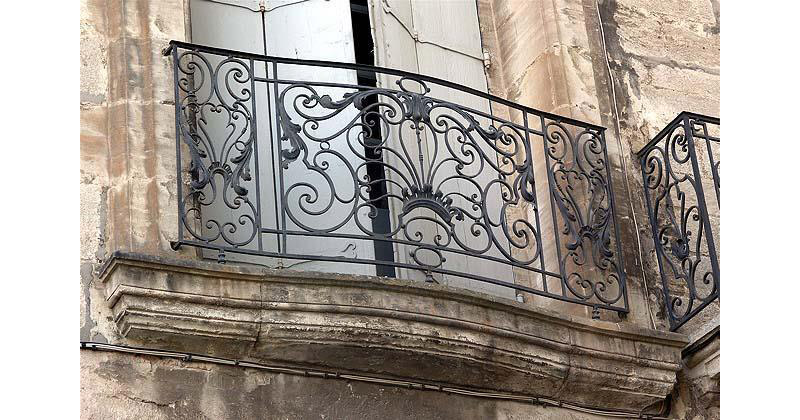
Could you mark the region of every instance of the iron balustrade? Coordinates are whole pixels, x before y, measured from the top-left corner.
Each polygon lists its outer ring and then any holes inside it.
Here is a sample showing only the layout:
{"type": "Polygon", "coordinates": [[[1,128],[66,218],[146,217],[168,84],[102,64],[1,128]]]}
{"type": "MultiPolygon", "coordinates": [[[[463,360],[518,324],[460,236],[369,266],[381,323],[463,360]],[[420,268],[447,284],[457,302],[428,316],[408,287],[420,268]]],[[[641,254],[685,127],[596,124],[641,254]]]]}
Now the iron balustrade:
{"type": "Polygon", "coordinates": [[[720,119],[687,112],[682,112],[638,153],[642,170],[647,207],[664,293],[664,301],[672,331],[676,330],[716,299],[720,294],[719,247],[718,236],[714,232],[720,209],[720,161],[719,157],[720,135],[720,119]]]}
{"type": "Polygon", "coordinates": [[[172,57],[174,76],[179,219],[176,249],[184,244],[210,250],[222,263],[236,255],[244,262],[262,261],[285,268],[284,259],[318,268],[321,261],[337,270],[366,273],[432,281],[473,282],[591,306],[596,317],[601,309],[627,313],[628,304],[604,132],[603,127],[540,111],[445,80],[392,69],[363,65],[273,57],[172,41],[164,54],[172,57]],[[356,75],[374,75],[380,87],[358,85],[356,75]]]}

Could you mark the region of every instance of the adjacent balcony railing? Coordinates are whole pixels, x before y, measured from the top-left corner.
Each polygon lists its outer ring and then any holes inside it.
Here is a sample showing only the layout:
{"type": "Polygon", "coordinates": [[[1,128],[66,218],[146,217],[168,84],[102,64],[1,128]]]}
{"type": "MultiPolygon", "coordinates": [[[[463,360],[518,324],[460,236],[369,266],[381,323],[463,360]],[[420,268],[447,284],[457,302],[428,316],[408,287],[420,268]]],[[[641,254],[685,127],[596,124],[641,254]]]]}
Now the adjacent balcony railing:
{"type": "Polygon", "coordinates": [[[222,262],[233,259],[278,267],[378,275],[440,282],[494,292],[501,289],[518,298],[526,293],[592,306],[596,315],[600,309],[628,312],[628,303],[605,139],[602,127],[528,108],[462,85],[402,71],[362,65],[271,57],[172,41],[166,53],[173,58],[178,177],[179,238],[172,246],[192,245],[222,262]]]}
{"type": "Polygon", "coordinates": [[[720,119],[712,117],[685,112],[679,115],[638,153],[642,169],[647,205],[664,292],[664,298],[671,329],[676,330],[717,298],[720,292],[719,252],[720,170],[719,148],[720,144],[720,119]]]}

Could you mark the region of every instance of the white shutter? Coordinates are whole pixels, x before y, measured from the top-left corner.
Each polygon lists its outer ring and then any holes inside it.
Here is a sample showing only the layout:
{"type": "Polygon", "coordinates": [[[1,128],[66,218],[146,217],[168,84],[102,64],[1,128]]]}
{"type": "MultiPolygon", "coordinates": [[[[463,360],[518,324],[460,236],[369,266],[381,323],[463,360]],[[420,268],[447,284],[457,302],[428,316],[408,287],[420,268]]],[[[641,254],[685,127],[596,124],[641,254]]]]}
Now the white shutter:
{"type": "MultiPolygon", "coordinates": [[[[299,2],[295,1],[265,1],[265,23],[268,55],[273,56],[346,62],[354,62],[354,56],[349,2],[345,0],[312,0],[299,2]]],[[[190,5],[192,25],[192,43],[261,54],[265,53],[259,1],[192,0],[190,5]]],[[[257,120],[260,173],[262,225],[268,228],[284,227],[296,231],[300,230],[289,217],[284,218],[280,208],[276,211],[274,203],[281,200],[280,188],[272,188],[280,183],[277,157],[280,150],[289,145],[278,145],[275,130],[276,96],[273,84],[256,83],[257,120]],[[272,114],[272,127],[268,113],[272,114]]],[[[288,235],[282,252],[304,255],[341,256],[371,260],[375,257],[371,241],[297,236],[288,235]]],[[[305,80],[356,84],[355,71],[318,67],[277,64],[277,78],[291,80],[305,80]]],[[[302,268],[308,270],[368,274],[375,274],[374,266],[327,262],[269,259],[266,265],[302,268]]],[[[285,191],[289,190],[293,184],[301,180],[321,186],[326,183],[318,175],[305,169],[301,162],[293,162],[283,173],[285,191]]],[[[307,217],[301,221],[313,228],[323,228],[327,221],[343,217],[350,210],[345,206],[333,206],[322,219],[307,217]]],[[[352,185],[352,176],[344,165],[339,164],[333,159],[327,173],[335,185],[352,185]]],[[[356,109],[348,109],[330,121],[330,127],[342,127],[355,116],[356,109]]],[[[285,206],[296,214],[301,214],[298,208],[303,190],[299,188],[289,196],[285,206]]],[[[354,161],[342,135],[331,141],[331,149],[342,151],[345,158],[354,161]]],[[[210,218],[223,218],[232,211],[220,205],[204,209],[210,218]]],[[[262,237],[264,250],[277,251],[279,237],[269,234],[262,237]]],[[[330,94],[333,98],[341,97],[343,89],[314,87],[319,95],[330,94]]],[[[255,67],[256,77],[274,77],[272,65],[265,69],[263,63],[255,67]]],[[[264,259],[238,255],[228,255],[227,259],[264,263],[264,259]]],[[[354,223],[349,223],[336,232],[354,234],[360,233],[354,223]]],[[[317,203],[325,203],[331,194],[321,187],[317,203]]],[[[311,156],[320,151],[318,143],[308,142],[309,152],[311,156]]],[[[280,84],[278,94],[289,85],[280,84]]],[[[207,256],[216,258],[215,252],[208,252],[207,256]]],[[[215,127],[220,134],[224,127],[215,127]]],[[[287,109],[292,117],[292,109],[287,109]]]]}

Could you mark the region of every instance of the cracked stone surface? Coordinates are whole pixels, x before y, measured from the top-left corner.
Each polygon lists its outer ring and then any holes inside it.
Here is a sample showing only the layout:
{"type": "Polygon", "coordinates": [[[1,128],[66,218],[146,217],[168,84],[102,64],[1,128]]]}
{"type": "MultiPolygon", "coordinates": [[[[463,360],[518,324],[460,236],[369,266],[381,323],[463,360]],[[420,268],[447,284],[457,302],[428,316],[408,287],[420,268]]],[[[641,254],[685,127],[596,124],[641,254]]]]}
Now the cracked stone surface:
{"type": "Polygon", "coordinates": [[[547,419],[598,420],[607,418],[553,407],[544,407],[516,402],[493,400],[356,382],[269,373],[259,370],[133,355],[86,350],[81,352],[81,419],[238,419],[253,418],[282,420],[289,419],[475,419],[542,420],[547,419]]]}

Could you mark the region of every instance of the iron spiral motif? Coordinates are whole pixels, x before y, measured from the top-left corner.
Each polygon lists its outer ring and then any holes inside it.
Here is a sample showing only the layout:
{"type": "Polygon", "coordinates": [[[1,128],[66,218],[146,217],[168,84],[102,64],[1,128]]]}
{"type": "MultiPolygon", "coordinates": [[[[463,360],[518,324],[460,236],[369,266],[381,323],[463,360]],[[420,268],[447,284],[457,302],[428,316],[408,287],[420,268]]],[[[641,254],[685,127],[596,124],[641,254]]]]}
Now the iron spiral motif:
{"type": "Polygon", "coordinates": [[[312,85],[296,84],[283,89],[278,102],[283,137],[292,147],[283,151],[282,164],[285,170],[298,162],[325,180],[320,186],[304,182],[290,183],[283,197],[288,201],[296,189],[308,190],[299,196],[299,206],[287,206],[287,214],[295,224],[307,231],[334,232],[352,220],[363,234],[371,236],[398,237],[421,245],[410,250],[411,256],[417,264],[431,268],[440,267],[445,260],[441,252],[452,245],[466,252],[482,254],[493,248],[509,260],[521,264],[531,264],[539,258],[539,233],[528,220],[512,216],[508,211],[524,202],[534,203],[529,147],[521,130],[510,123],[483,126],[469,110],[455,104],[434,99],[406,88],[409,83],[417,83],[427,94],[430,90],[423,81],[404,78],[397,81],[401,90],[369,89],[344,94],[339,101],[318,93],[312,85]],[[369,218],[377,214],[376,200],[392,200],[399,211],[393,215],[393,229],[387,233],[376,233],[370,224],[358,217],[358,209],[366,209],[369,218]],[[333,160],[348,169],[351,184],[337,184],[325,172],[333,160]],[[349,151],[358,158],[355,165],[330,144],[343,134],[349,151]],[[369,163],[379,164],[387,175],[383,178],[371,179],[365,170],[369,163]],[[336,201],[350,206],[349,211],[332,220],[329,212],[336,201]],[[368,191],[380,182],[390,185],[385,196],[371,198],[368,191]],[[487,202],[493,198],[502,198],[502,206],[498,215],[488,211],[487,202]],[[525,259],[505,248],[506,243],[517,249],[533,249],[532,255],[525,259]],[[416,257],[419,247],[436,255],[432,264],[416,257]],[[332,118],[347,109],[357,110],[344,124],[332,118]],[[315,209],[308,207],[319,200],[321,187],[326,188],[328,201],[315,209]],[[302,221],[303,216],[313,216],[327,224],[312,226],[302,221]],[[437,229],[432,232],[413,228],[419,222],[435,224],[437,229]],[[294,123],[285,107],[290,103],[302,123],[294,123]],[[368,144],[367,139],[374,139],[377,124],[382,125],[381,137],[368,144]],[[478,175],[486,178],[487,172],[492,174],[491,180],[484,184],[477,182],[478,175]],[[465,233],[473,238],[486,238],[478,244],[466,240],[465,233]],[[363,150],[372,148],[377,158],[367,157],[363,150]],[[365,98],[378,97],[379,101],[367,105],[365,98]],[[458,230],[456,225],[467,224],[468,229],[458,230]],[[518,155],[527,156],[520,164],[516,159],[518,155]],[[317,146],[312,153],[308,144],[314,142],[317,146]],[[315,108],[325,112],[311,115],[315,108]],[[415,212],[422,207],[431,212],[415,212]],[[322,127],[329,121],[333,127],[322,127]]]}
{"type": "Polygon", "coordinates": [[[178,76],[176,87],[180,92],[179,114],[177,127],[180,137],[190,152],[191,163],[189,169],[191,176],[189,190],[179,202],[181,223],[195,239],[208,244],[219,242],[232,247],[240,247],[253,241],[259,231],[258,220],[258,210],[249,193],[253,186],[251,170],[255,132],[252,128],[252,113],[250,103],[253,98],[253,92],[249,85],[252,79],[251,63],[235,57],[228,57],[213,64],[204,54],[186,50],[175,58],[178,76]],[[229,210],[224,218],[209,217],[202,209],[210,206],[223,206],[229,210]]]}
{"type": "Polygon", "coordinates": [[[427,277],[460,278],[595,307],[627,313],[627,305],[605,141],[601,127],[544,113],[446,81],[390,69],[368,68],[383,79],[383,87],[359,86],[352,75],[363,66],[261,56],[177,42],[170,43],[175,80],[179,225],[177,246],[188,245],[216,251],[220,262],[232,255],[394,267],[427,277]],[[392,258],[380,259],[363,245],[389,243],[392,258]],[[500,105],[507,110],[505,119],[491,111],[500,105]],[[322,244],[333,244],[338,250],[325,249],[322,244]]]}
{"type": "Polygon", "coordinates": [[[715,156],[713,144],[719,145],[719,138],[709,134],[708,125],[719,125],[719,119],[694,114],[682,113],[646,147],[639,153],[640,157],[649,215],[664,289],[666,307],[671,328],[677,329],[719,296],[719,271],[717,245],[714,241],[708,203],[715,203],[719,211],[719,157],[715,156]],[[714,192],[704,189],[704,177],[713,179],[714,192]]]}
{"type": "Polygon", "coordinates": [[[574,134],[560,122],[550,121],[545,126],[547,153],[552,162],[549,168],[552,179],[552,193],[563,224],[562,234],[565,238],[565,251],[559,262],[561,272],[565,277],[565,285],[572,293],[585,299],[595,297],[604,303],[613,303],[620,299],[624,289],[620,285],[620,269],[616,263],[611,241],[612,230],[610,189],[607,178],[608,171],[605,146],[598,131],[590,129],[581,129],[574,134]]]}

